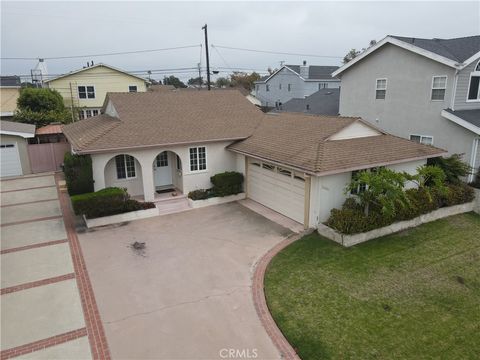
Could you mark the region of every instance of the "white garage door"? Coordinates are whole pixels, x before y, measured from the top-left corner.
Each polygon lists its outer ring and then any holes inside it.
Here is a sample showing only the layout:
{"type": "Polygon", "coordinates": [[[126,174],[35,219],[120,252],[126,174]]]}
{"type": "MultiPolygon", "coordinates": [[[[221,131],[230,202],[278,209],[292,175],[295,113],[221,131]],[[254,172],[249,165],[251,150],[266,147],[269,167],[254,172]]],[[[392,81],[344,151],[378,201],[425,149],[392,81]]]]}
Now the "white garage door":
{"type": "Polygon", "coordinates": [[[22,171],[20,159],[18,149],[16,143],[5,143],[0,145],[0,177],[22,175],[22,171]]]}
{"type": "Polygon", "coordinates": [[[278,167],[271,164],[250,159],[249,163],[248,178],[248,197],[300,223],[304,224],[304,210],[305,182],[303,175],[290,169],[278,167]]]}

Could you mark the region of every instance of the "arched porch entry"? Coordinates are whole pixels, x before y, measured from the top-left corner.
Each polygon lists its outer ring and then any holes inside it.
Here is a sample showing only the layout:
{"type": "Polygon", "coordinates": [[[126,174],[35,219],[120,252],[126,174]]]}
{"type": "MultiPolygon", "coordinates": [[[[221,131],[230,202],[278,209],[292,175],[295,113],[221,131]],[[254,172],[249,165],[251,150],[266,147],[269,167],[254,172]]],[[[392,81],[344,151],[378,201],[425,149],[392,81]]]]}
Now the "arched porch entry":
{"type": "Polygon", "coordinates": [[[153,178],[154,188],[157,194],[165,193],[175,191],[182,193],[183,191],[183,181],[182,162],[179,155],[172,151],[163,151],[156,156],[153,162],[153,178]]]}
{"type": "Polygon", "coordinates": [[[138,159],[131,155],[127,154],[119,154],[108,160],[105,166],[104,171],[105,187],[115,187],[126,188],[130,195],[135,196],[143,195],[143,190],[142,167],[138,159]]]}

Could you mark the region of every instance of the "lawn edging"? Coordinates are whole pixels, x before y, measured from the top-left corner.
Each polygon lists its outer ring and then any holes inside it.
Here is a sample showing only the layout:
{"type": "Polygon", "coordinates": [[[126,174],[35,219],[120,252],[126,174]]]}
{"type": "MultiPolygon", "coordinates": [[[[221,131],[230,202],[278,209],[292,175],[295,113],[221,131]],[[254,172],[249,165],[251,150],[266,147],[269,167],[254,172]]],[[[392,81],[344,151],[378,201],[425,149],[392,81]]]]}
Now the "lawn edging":
{"type": "Polygon", "coordinates": [[[159,211],[157,207],[153,208],[142,210],[133,211],[114,215],[101,217],[97,218],[87,219],[84,215],[83,217],[87,228],[91,228],[119,223],[141,219],[152,217],[159,215],[159,211]]]}
{"type": "Polygon", "coordinates": [[[230,195],[222,197],[212,197],[207,199],[201,200],[193,200],[189,198],[188,199],[189,206],[192,208],[199,208],[214,205],[222,204],[237,201],[242,200],[246,198],[246,194],[244,193],[240,193],[235,195],[230,195]]]}
{"type": "Polygon", "coordinates": [[[434,221],[443,218],[463,213],[480,210],[480,191],[476,190],[476,198],[471,202],[453,206],[440,208],[431,212],[422,215],[413,219],[404,221],[396,222],[387,226],[376,229],[366,232],[351,235],[343,234],[321,223],[318,224],[317,230],[319,234],[344,246],[348,247],[380,237],[395,233],[406,229],[418,226],[425,223],[434,221]]]}
{"type": "Polygon", "coordinates": [[[283,359],[288,360],[301,360],[294,349],[287,340],[275,322],[268,308],[264,290],[264,279],[267,268],[272,259],[282,250],[294,242],[300,239],[307,234],[313,232],[313,228],[307,231],[289,236],[271,249],[265,254],[261,258],[256,265],[254,271],[252,287],[253,300],[255,308],[264,328],[274,344],[279,351],[283,359]]]}

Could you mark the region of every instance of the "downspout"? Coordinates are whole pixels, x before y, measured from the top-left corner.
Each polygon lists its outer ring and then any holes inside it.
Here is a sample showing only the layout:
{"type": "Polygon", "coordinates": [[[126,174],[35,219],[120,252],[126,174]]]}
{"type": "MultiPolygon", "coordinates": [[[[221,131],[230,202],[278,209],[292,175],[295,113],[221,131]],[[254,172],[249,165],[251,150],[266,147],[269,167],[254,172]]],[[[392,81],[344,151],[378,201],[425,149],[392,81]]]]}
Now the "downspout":
{"type": "Polygon", "coordinates": [[[475,179],[473,179],[475,172],[477,169],[475,168],[476,158],[480,141],[480,138],[474,138],[472,146],[472,151],[470,163],[470,166],[472,170],[472,173],[469,174],[468,178],[467,178],[469,183],[473,181],[475,179]]]}
{"type": "Polygon", "coordinates": [[[453,84],[452,95],[451,97],[450,108],[453,112],[454,111],[456,94],[457,84],[458,80],[458,76],[459,70],[457,69],[456,68],[455,72],[453,84]]]}

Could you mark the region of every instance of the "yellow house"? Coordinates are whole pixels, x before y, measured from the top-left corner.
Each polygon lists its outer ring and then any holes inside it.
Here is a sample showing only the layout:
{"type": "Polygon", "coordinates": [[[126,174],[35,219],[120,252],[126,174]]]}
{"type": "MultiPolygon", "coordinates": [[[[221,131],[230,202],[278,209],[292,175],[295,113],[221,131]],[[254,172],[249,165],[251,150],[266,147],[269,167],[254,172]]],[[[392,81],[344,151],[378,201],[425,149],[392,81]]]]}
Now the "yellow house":
{"type": "Polygon", "coordinates": [[[57,90],[63,96],[66,106],[73,108],[79,109],[79,118],[82,119],[89,117],[98,115],[108,92],[143,92],[147,91],[147,80],[106,64],[99,63],[99,64],[83,68],[45,81],[49,88],[57,90]]]}
{"type": "Polygon", "coordinates": [[[21,84],[19,76],[0,76],[0,102],[1,100],[0,109],[1,114],[0,117],[4,119],[12,118],[17,107],[17,100],[19,96],[20,92],[21,84]]]}

